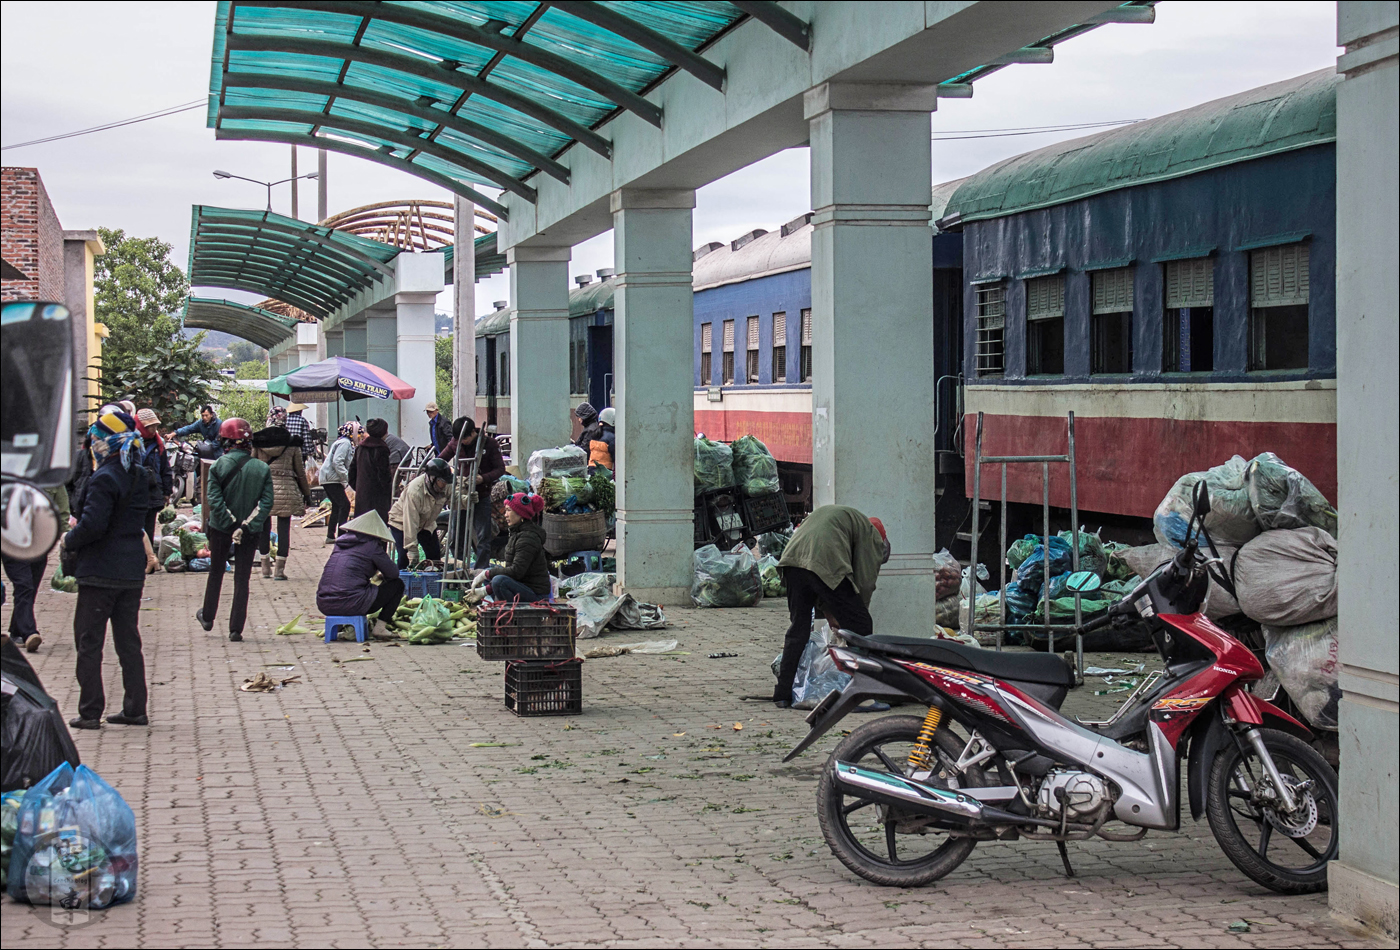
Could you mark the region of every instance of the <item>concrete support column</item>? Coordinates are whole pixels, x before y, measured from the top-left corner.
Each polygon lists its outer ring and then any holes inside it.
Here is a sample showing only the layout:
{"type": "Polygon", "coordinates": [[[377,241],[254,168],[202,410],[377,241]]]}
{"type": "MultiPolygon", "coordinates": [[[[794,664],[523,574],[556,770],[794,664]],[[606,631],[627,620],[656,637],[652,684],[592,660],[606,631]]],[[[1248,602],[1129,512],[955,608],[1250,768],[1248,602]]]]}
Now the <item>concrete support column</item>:
{"type": "MultiPolygon", "coordinates": [[[[326,428],[328,441],[333,440],[334,433],[346,418],[343,414],[343,404],[339,400],[319,405],[321,417],[326,428]]],[[[345,355],[344,325],[342,324],[332,329],[324,330],[322,334],[324,358],[345,355]]]]}
{"type": "Polygon", "coordinates": [[[540,449],[565,445],[569,440],[572,429],[570,417],[568,357],[569,339],[568,308],[568,264],[572,250],[568,247],[518,247],[507,250],[513,311],[510,323],[510,373],[512,457],[523,478],[530,454],[540,449]]]}
{"type": "Polygon", "coordinates": [[[927,630],[935,597],[933,553],[934,396],[931,231],[931,113],[937,106],[934,86],[830,83],[808,90],[803,106],[811,127],[813,388],[813,472],[815,505],[846,504],[883,520],[894,553],[882,570],[871,609],[878,632],[913,635],[927,630]]]}
{"type": "Polygon", "coordinates": [[[692,580],[694,424],[691,366],[693,357],[692,213],[695,203],[694,190],[622,190],[611,194],[615,246],[614,351],[617,421],[617,515],[618,573],[620,585],[642,601],[670,604],[686,602],[692,580]]]}
{"type": "Polygon", "coordinates": [[[453,278],[454,318],[453,333],[452,407],[441,406],[443,414],[450,419],[465,415],[475,417],[476,394],[475,305],[475,287],[476,275],[474,242],[475,234],[474,220],[475,204],[457,195],[455,199],[453,278]]]}
{"type": "MultiPolygon", "coordinates": [[[[317,355],[324,345],[320,323],[302,323],[297,326],[297,335],[294,349],[289,349],[289,371],[318,361],[321,357],[317,355]]],[[[302,414],[314,429],[325,425],[323,404],[309,404],[309,409],[302,414]]]]}
{"type": "Polygon", "coordinates": [[[400,254],[396,261],[397,294],[394,299],[397,321],[395,374],[415,388],[414,397],[395,402],[398,422],[391,422],[391,429],[411,445],[425,445],[428,441],[427,421],[424,408],[428,402],[435,400],[436,382],[434,339],[436,300],[444,285],[445,262],[442,253],[400,254]]]}
{"type": "MultiPolygon", "coordinates": [[[[398,322],[395,310],[372,309],[365,312],[365,361],[398,376],[398,322]]],[[[385,419],[389,426],[389,431],[398,433],[400,424],[398,400],[367,399],[358,401],[357,407],[363,422],[375,417],[385,419]]]]}
{"type": "Polygon", "coordinates": [[[1394,263],[1400,254],[1395,223],[1400,213],[1400,126],[1398,35],[1400,8],[1394,2],[1338,2],[1339,73],[1344,76],[1337,93],[1336,199],[1336,265],[1339,648],[1341,699],[1339,706],[1340,775],[1340,854],[1329,868],[1329,902],[1335,913],[1395,939],[1397,932],[1397,823],[1394,809],[1400,699],[1394,612],[1388,592],[1394,588],[1393,540],[1397,524],[1397,449],[1395,439],[1376,436],[1393,430],[1399,408],[1394,377],[1397,358],[1400,288],[1394,263]]]}

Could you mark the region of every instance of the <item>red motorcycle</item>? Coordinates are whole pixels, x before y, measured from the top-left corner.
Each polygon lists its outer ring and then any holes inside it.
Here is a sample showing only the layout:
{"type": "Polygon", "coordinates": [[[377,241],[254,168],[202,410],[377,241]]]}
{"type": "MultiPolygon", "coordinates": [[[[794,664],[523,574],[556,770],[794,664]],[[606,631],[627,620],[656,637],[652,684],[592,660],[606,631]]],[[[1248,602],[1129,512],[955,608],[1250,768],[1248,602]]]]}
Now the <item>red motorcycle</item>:
{"type": "MultiPolygon", "coordinates": [[[[828,846],[850,870],[877,884],[906,887],[927,884],[953,872],[982,840],[1056,840],[1067,875],[1074,875],[1064,842],[1099,837],[1112,841],[1138,841],[1151,829],[1174,831],[1180,827],[1180,767],[1185,758],[1191,818],[1205,817],[1227,857],[1253,881],[1283,894],[1325,890],[1327,863],[1337,855],[1337,778],[1327,761],[1312,748],[1309,728],[1245,688],[1265,675],[1254,653],[1199,612],[1219,556],[1201,524],[1211,505],[1204,483],[1198,485],[1187,546],[1084,631],[1133,618],[1147,619],[1166,668],[1147,676],[1109,721],[1070,721],[1058,711],[1074,681],[1070,669],[1056,655],[994,652],[936,640],[843,634],[848,645],[829,650],[837,666],[852,675],[848,686],[825,697],[807,718],[812,730],[784,761],[800,754],[866,699],[928,706],[926,717],[891,716],[860,725],[836,746],[824,768],[818,790],[819,820],[828,846]]],[[[1084,571],[1069,578],[1069,590],[1089,594],[1100,581],[1084,571]]]]}

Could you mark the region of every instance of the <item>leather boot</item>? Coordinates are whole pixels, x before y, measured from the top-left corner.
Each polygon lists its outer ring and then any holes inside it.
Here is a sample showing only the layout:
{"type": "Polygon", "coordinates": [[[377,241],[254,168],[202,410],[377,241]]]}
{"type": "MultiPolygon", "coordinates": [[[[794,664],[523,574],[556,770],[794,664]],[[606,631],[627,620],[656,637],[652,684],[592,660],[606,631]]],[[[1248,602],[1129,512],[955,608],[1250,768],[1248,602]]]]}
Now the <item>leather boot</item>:
{"type": "Polygon", "coordinates": [[[284,581],[288,580],[285,570],[287,558],[283,557],[277,557],[275,563],[275,571],[273,575],[273,580],[284,581]]]}
{"type": "Polygon", "coordinates": [[[261,573],[263,578],[268,578],[272,577],[273,558],[271,554],[264,554],[261,559],[261,573]]]}

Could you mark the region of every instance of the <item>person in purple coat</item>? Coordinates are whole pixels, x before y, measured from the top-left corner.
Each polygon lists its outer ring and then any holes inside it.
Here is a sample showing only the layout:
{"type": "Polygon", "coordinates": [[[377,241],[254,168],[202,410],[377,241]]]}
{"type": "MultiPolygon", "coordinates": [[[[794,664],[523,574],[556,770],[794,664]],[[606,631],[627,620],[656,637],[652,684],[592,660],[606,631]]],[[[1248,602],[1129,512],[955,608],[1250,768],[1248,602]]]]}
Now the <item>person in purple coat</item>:
{"type": "Polygon", "coordinates": [[[376,510],[372,509],[344,524],[322,572],[317,591],[317,608],[326,616],[369,616],[376,613],[386,622],[392,618],[404,594],[405,584],[400,578],[397,563],[387,554],[386,543],[393,541],[391,532],[376,510]],[[383,577],[378,587],[370,582],[377,573],[383,577]]]}

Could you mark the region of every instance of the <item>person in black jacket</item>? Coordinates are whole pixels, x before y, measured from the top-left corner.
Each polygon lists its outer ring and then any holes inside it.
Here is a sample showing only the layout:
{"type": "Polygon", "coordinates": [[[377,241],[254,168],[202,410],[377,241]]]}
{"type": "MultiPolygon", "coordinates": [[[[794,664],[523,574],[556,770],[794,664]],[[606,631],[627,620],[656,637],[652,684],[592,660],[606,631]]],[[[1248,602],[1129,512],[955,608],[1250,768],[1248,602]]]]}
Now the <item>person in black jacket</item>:
{"type": "Polygon", "coordinates": [[[389,431],[386,420],[375,418],[367,421],[365,425],[366,437],[357,448],[349,470],[350,483],[356,493],[353,513],[356,517],[370,510],[378,511],[382,520],[386,522],[393,499],[390,457],[390,449],[384,438],[389,431]]]}
{"type": "MultiPolygon", "coordinates": [[[[161,421],[153,409],[141,408],[136,415],[137,427],[144,446],[143,463],[152,472],[159,484],[161,501],[171,498],[174,490],[174,478],[167,450],[160,432],[161,421]]],[[[155,525],[160,506],[153,503],[147,510],[145,530],[153,546],[155,542],[155,525]]]]}
{"type": "Polygon", "coordinates": [[[522,600],[530,602],[548,599],[552,589],[548,568],[548,560],[544,547],[546,534],[540,522],[545,506],[544,499],[538,495],[520,492],[505,499],[506,515],[509,535],[506,545],[503,568],[492,568],[488,575],[492,595],[498,600],[522,600]]]}
{"type": "Polygon", "coordinates": [[[70,721],[72,728],[100,729],[105,705],[102,671],[102,655],[107,625],[111,624],[113,645],[122,670],[124,697],[121,713],[106,717],[110,724],[147,725],[147,688],[138,620],[147,562],[144,528],[146,510],[160,499],[154,498],[141,457],[144,448],[132,416],[111,406],[105,407],[89,430],[91,455],[96,466],[74,511],[78,523],[63,538],[60,558],[71,566],[79,588],[74,618],[74,633],[77,656],[76,673],[80,689],[78,717],[70,721]]]}

